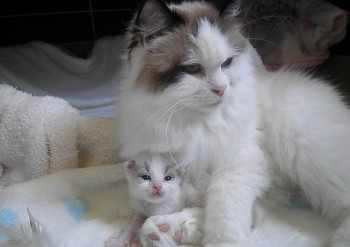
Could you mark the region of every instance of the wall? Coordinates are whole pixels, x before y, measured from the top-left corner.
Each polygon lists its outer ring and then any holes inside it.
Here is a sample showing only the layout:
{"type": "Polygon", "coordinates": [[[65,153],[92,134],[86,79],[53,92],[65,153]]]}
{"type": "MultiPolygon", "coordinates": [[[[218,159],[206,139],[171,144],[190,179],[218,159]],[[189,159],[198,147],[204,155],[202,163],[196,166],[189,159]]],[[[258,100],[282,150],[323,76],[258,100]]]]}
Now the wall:
{"type": "Polygon", "coordinates": [[[32,0],[13,0],[9,1],[3,1],[0,5],[0,29],[1,31],[0,46],[17,45],[36,40],[40,40],[69,47],[90,46],[97,39],[105,35],[111,35],[122,34],[125,32],[126,24],[132,17],[138,7],[139,1],[135,0],[122,1],[118,0],[111,1],[109,0],[48,0],[44,1],[32,0]]]}
{"type": "MultiPolygon", "coordinates": [[[[84,55],[91,47],[95,40],[105,35],[109,35],[124,34],[126,25],[137,9],[141,0],[54,0],[2,0],[0,4],[0,28],[1,32],[0,45],[1,46],[22,44],[34,40],[40,40],[63,46],[75,52],[79,55],[84,55]]],[[[340,43],[331,48],[332,54],[339,54],[350,55],[350,25],[348,25],[348,36],[340,43]]],[[[350,11],[349,2],[341,0],[328,0],[332,3],[350,11]]],[[[172,2],[178,2],[181,0],[172,0],[172,2]]],[[[210,0],[218,2],[223,0],[210,0]]]]}

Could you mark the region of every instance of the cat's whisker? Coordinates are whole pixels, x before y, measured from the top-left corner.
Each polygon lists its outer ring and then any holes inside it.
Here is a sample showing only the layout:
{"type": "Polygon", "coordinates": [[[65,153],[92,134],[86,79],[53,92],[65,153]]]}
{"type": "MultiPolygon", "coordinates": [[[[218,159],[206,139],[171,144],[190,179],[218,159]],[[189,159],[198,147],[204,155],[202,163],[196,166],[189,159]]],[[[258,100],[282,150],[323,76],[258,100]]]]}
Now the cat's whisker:
{"type": "Polygon", "coordinates": [[[253,5],[254,0],[252,0],[249,5],[246,11],[245,10],[245,14],[243,18],[242,17],[243,23],[245,21],[249,14],[253,5]]]}
{"type": "Polygon", "coordinates": [[[157,116],[159,114],[161,114],[158,119],[159,120],[169,112],[172,108],[176,107],[176,105],[181,103],[182,102],[186,100],[187,99],[182,99],[175,103],[171,104],[169,104],[165,106],[159,110],[154,113],[148,118],[147,119],[140,128],[137,137],[137,141],[140,137],[140,135],[149,122],[153,120],[153,118],[157,116]]]}
{"type": "Polygon", "coordinates": [[[184,99],[183,99],[179,101],[174,104],[161,115],[161,117],[165,116],[168,112],[174,108],[176,108],[178,104],[180,104],[187,100],[185,97],[184,99]]]}
{"type": "MultiPolygon", "coordinates": [[[[166,141],[168,149],[168,151],[172,160],[176,165],[177,167],[178,165],[178,164],[175,159],[171,151],[171,150],[168,137],[168,130],[170,122],[174,114],[178,111],[182,109],[183,109],[183,107],[189,104],[185,104],[180,107],[181,108],[176,109],[176,108],[178,105],[177,103],[176,106],[174,110],[170,113],[167,121],[165,132],[166,141]]],[[[182,124],[182,120],[180,120],[181,122],[182,124]]],[[[180,116],[182,115],[181,113],[180,116]]]]}
{"type": "Polygon", "coordinates": [[[287,18],[287,16],[285,15],[268,15],[270,16],[265,16],[258,18],[254,19],[243,24],[241,27],[243,29],[247,26],[251,24],[260,20],[268,19],[273,18],[280,18],[284,17],[287,18]]]}
{"type": "Polygon", "coordinates": [[[250,40],[248,41],[252,40],[256,40],[263,41],[272,45],[275,47],[279,47],[276,43],[272,42],[271,41],[260,38],[254,38],[250,37],[246,39],[250,40]]]}
{"type": "Polygon", "coordinates": [[[170,122],[170,121],[172,117],[175,112],[176,111],[174,111],[170,113],[168,119],[167,123],[166,124],[165,134],[166,142],[168,150],[169,153],[172,160],[176,165],[177,167],[178,165],[172,154],[169,142],[168,134],[168,130],[170,122]]]}

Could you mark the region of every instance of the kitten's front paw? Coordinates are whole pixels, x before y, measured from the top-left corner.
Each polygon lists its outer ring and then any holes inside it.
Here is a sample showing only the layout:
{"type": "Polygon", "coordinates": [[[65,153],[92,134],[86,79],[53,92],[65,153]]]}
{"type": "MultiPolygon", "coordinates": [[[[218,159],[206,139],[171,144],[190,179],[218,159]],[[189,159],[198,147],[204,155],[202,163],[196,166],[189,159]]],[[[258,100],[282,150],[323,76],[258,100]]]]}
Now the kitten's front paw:
{"type": "Polygon", "coordinates": [[[179,245],[182,237],[181,230],[179,225],[173,218],[168,216],[161,215],[159,216],[153,216],[146,220],[146,221],[142,227],[140,233],[140,241],[143,247],[155,247],[155,246],[159,247],[164,246],[171,247],[179,245]]]}

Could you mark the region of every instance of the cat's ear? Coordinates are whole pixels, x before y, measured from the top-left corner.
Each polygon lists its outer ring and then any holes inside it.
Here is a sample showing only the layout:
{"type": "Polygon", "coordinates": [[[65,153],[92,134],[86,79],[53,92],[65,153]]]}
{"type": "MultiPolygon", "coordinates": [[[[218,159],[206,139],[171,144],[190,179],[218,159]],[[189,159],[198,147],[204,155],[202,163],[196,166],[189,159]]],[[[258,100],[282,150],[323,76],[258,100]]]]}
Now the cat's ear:
{"type": "Polygon", "coordinates": [[[127,161],[124,166],[126,173],[127,179],[129,179],[136,176],[137,174],[137,165],[135,161],[133,160],[129,161],[127,161]]]}
{"type": "Polygon", "coordinates": [[[143,37],[143,42],[148,42],[161,35],[166,31],[177,25],[183,23],[183,19],[177,14],[169,9],[165,2],[161,0],[146,0],[140,8],[136,19],[135,24],[141,32],[143,37]]]}
{"type": "Polygon", "coordinates": [[[218,3],[216,5],[220,12],[220,16],[223,18],[228,19],[236,19],[241,13],[241,0],[234,0],[236,1],[228,0],[221,0],[223,1],[218,1],[218,3]]]}

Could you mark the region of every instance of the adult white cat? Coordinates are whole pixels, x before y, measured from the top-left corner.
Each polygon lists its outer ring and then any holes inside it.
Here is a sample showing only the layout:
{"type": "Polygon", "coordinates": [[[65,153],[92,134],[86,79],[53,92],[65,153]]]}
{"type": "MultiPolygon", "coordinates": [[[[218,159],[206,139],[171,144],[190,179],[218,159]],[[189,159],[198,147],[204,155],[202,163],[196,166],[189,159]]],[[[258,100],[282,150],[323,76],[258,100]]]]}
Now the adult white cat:
{"type": "Polygon", "coordinates": [[[147,0],[129,28],[129,43],[125,64],[125,78],[122,82],[118,107],[118,138],[122,157],[129,159],[142,152],[161,153],[170,153],[175,162],[189,163],[187,175],[197,187],[202,187],[203,175],[210,174],[209,184],[206,193],[203,246],[246,246],[252,222],[252,211],[255,201],[271,188],[300,188],[315,209],[320,211],[324,216],[338,222],[339,227],[330,241],[331,246],[350,246],[350,112],[332,87],[321,81],[296,72],[269,72],[265,70],[257,54],[241,32],[239,23],[236,19],[237,8],[229,7],[221,11],[204,2],[189,2],[178,5],[166,5],[161,1],[147,0]]]}

